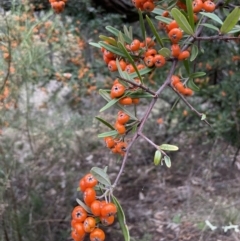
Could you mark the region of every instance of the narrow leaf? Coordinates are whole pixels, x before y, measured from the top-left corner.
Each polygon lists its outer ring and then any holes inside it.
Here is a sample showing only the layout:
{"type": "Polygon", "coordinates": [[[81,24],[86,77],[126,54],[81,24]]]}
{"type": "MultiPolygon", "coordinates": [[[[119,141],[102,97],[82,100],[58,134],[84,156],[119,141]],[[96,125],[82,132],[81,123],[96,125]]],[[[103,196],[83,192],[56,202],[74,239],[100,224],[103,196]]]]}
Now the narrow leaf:
{"type": "Polygon", "coordinates": [[[156,150],[154,157],[154,163],[156,166],[160,164],[162,154],[161,153],[159,150],[156,150]]]}
{"type": "Polygon", "coordinates": [[[207,74],[204,72],[197,72],[190,74],[189,77],[192,78],[197,78],[205,76],[207,74]]]}
{"type": "Polygon", "coordinates": [[[117,55],[121,56],[126,57],[124,53],[123,52],[118,49],[120,48],[111,45],[101,41],[100,40],[99,45],[104,48],[117,55]]]}
{"type": "Polygon", "coordinates": [[[236,25],[239,20],[240,16],[240,7],[235,7],[235,8],[227,17],[223,23],[223,24],[220,29],[220,32],[224,34],[225,34],[232,30],[235,25],[236,25]]]}
{"type": "Polygon", "coordinates": [[[215,26],[211,24],[205,23],[199,25],[202,25],[208,28],[215,30],[219,32],[219,28],[218,28],[215,26]]]}
{"type": "Polygon", "coordinates": [[[98,133],[98,138],[102,138],[110,136],[115,136],[119,133],[115,130],[110,131],[106,132],[99,134],[98,133]]]}
{"type": "Polygon", "coordinates": [[[100,89],[99,92],[99,93],[105,100],[109,102],[111,99],[109,93],[108,94],[107,90],[100,89]]]}
{"type": "Polygon", "coordinates": [[[115,130],[113,126],[109,123],[103,119],[97,116],[95,118],[102,123],[108,127],[113,130],[115,130]]]}
{"type": "Polygon", "coordinates": [[[177,8],[173,8],[171,11],[171,13],[173,17],[178,24],[181,29],[186,33],[193,36],[194,32],[192,28],[188,22],[186,18],[177,8]]]}
{"type": "Polygon", "coordinates": [[[179,148],[175,145],[165,144],[163,144],[158,147],[162,150],[169,151],[177,151],[179,148]]]}
{"type": "Polygon", "coordinates": [[[77,197],[76,201],[81,207],[85,209],[86,212],[91,213],[92,213],[90,208],[83,202],[79,199],[77,197]]]}
{"type": "Polygon", "coordinates": [[[118,221],[120,225],[124,238],[124,241],[130,241],[130,236],[128,226],[126,224],[126,220],[124,212],[119,202],[115,196],[112,196],[113,202],[116,205],[117,209],[117,215],[118,221]]]}
{"type": "Polygon", "coordinates": [[[167,167],[170,168],[171,166],[171,160],[169,156],[164,156],[164,160],[167,167]]]}
{"type": "Polygon", "coordinates": [[[200,12],[200,14],[201,14],[208,17],[209,18],[217,22],[222,25],[224,23],[222,21],[216,14],[212,13],[200,12]]]}
{"type": "Polygon", "coordinates": [[[198,54],[198,47],[195,45],[193,45],[191,49],[191,53],[190,60],[191,62],[195,60],[198,54]]]}
{"type": "Polygon", "coordinates": [[[110,185],[111,187],[111,183],[109,178],[107,174],[104,170],[105,169],[102,169],[98,167],[93,167],[92,169],[91,167],[90,173],[102,184],[109,187],[110,185]]]}
{"type": "Polygon", "coordinates": [[[192,0],[186,0],[187,12],[189,23],[193,30],[194,30],[194,19],[193,14],[194,16],[192,5],[192,0]]]}
{"type": "MultiPolygon", "coordinates": [[[[152,68],[150,68],[146,67],[146,68],[139,70],[139,73],[141,76],[146,74],[152,71],[152,68]]],[[[137,73],[135,72],[134,72],[130,74],[130,77],[133,78],[138,77],[137,73]]]]}
{"type": "Polygon", "coordinates": [[[168,24],[172,22],[172,19],[161,16],[158,16],[154,17],[158,20],[159,20],[164,23],[168,24]]]}
{"type": "Polygon", "coordinates": [[[188,83],[187,81],[187,86],[191,89],[197,92],[198,90],[199,92],[199,87],[195,84],[192,78],[189,78],[188,83]]]}
{"type": "Polygon", "coordinates": [[[146,15],[146,19],[152,31],[152,32],[154,35],[157,41],[162,48],[164,46],[163,42],[160,37],[159,34],[156,29],[149,17],[146,15]]]}
{"type": "Polygon", "coordinates": [[[98,43],[90,42],[89,41],[89,45],[99,48],[101,48],[101,47],[98,43]]]}
{"type": "Polygon", "coordinates": [[[109,37],[103,35],[99,35],[99,38],[105,41],[111,45],[116,46],[117,46],[117,41],[116,40],[109,37]]]}
{"type": "Polygon", "coordinates": [[[141,29],[142,33],[143,40],[145,41],[146,37],[146,32],[145,28],[144,21],[142,13],[143,12],[139,9],[138,11],[140,24],[141,29]]]}
{"type": "Polygon", "coordinates": [[[120,31],[117,29],[111,26],[107,26],[105,27],[106,29],[107,30],[117,37],[118,37],[120,31]]]}
{"type": "Polygon", "coordinates": [[[117,98],[113,98],[115,99],[110,100],[106,105],[99,110],[99,112],[102,112],[113,106],[114,104],[118,102],[119,99],[117,98]]]}

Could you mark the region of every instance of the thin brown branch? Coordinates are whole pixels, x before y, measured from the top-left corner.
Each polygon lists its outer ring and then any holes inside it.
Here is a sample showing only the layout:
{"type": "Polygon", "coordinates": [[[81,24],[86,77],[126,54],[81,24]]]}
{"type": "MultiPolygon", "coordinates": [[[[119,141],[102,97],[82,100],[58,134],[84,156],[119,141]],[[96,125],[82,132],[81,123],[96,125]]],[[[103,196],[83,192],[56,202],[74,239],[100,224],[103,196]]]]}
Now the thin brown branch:
{"type": "MultiPolygon", "coordinates": [[[[187,100],[186,98],[177,91],[170,85],[172,89],[183,101],[190,109],[200,117],[204,116],[203,115],[203,113],[198,112],[187,100]]],[[[208,125],[211,127],[210,123],[205,119],[203,121],[208,125]]]]}
{"type": "Polygon", "coordinates": [[[153,95],[154,97],[156,94],[156,93],[148,88],[144,86],[141,84],[136,83],[130,80],[125,79],[119,76],[116,78],[118,78],[126,82],[131,84],[136,87],[138,87],[153,95]]]}

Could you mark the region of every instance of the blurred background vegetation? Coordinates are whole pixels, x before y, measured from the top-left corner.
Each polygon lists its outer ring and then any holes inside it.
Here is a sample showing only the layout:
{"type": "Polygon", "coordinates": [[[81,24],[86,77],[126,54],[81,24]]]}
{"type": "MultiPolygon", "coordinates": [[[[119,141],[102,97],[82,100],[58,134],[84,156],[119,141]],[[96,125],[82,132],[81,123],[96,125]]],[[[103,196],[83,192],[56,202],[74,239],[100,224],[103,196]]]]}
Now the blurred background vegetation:
{"type": "MultiPolygon", "coordinates": [[[[78,180],[94,166],[102,167],[108,164],[110,176],[114,178],[119,168],[119,160],[105,149],[102,141],[97,139],[97,133],[102,132],[102,127],[94,118],[104,103],[98,95],[98,88],[109,88],[114,77],[108,73],[99,50],[89,46],[88,42],[98,41],[99,34],[107,34],[105,26],[110,25],[121,29],[123,24],[135,26],[134,31],[135,36],[140,36],[140,31],[135,21],[137,15],[127,0],[123,2],[122,8],[118,8],[120,12],[108,5],[108,1],[92,1],[83,0],[69,1],[63,14],[55,15],[49,7],[48,1],[17,1],[2,1],[0,21],[0,151],[0,240],[9,241],[17,241],[70,240],[70,215],[72,208],[76,203],[78,180]]],[[[201,90],[188,100],[198,111],[206,114],[211,127],[204,124],[181,101],[171,110],[177,99],[168,91],[164,94],[154,110],[145,129],[149,136],[158,143],[169,142],[180,146],[179,154],[172,155],[173,167],[170,171],[163,167],[153,167],[152,160],[154,151],[140,140],[132,151],[130,162],[122,179],[121,185],[116,191],[125,208],[130,229],[134,240],[159,240],[159,223],[152,225],[150,221],[160,219],[155,214],[165,206],[159,205],[159,188],[171,188],[185,187],[185,181],[197,175],[203,184],[201,191],[205,190],[206,185],[210,188],[214,180],[228,176],[228,184],[223,181],[223,186],[231,185],[221,196],[225,201],[219,205],[204,207],[205,213],[196,220],[201,235],[205,228],[203,222],[211,210],[217,218],[219,225],[228,225],[230,221],[239,225],[240,216],[236,205],[231,206],[231,210],[222,209],[222,205],[234,203],[240,194],[238,189],[230,181],[237,182],[236,173],[240,168],[239,152],[240,148],[240,61],[239,42],[219,42],[202,42],[202,50],[195,64],[195,71],[206,71],[206,77],[194,80],[201,90]],[[126,187],[126,192],[127,196],[121,192],[126,187]],[[144,196],[152,197],[145,200],[144,196]],[[146,211],[143,215],[141,209],[146,211]]],[[[186,199],[173,196],[178,202],[184,202],[180,209],[175,208],[176,203],[169,202],[171,213],[167,215],[169,223],[182,224],[180,217],[186,215],[185,220],[193,222],[194,214],[187,214],[184,208],[192,200],[188,195],[186,199]]],[[[151,88],[156,88],[164,79],[168,71],[167,67],[149,76],[151,88]]],[[[116,223],[115,230],[107,229],[107,240],[122,240],[116,223]]],[[[144,99],[138,110],[140,116],[149,101],[144,99]]],[[[107,119],[112,120],[116,114],[114,110],[104,113],[107,119]]],[[[208,200],[209,193],[202,196],[208,200]]],[[[168,240],[174,240],[169,235],[168,240]]]]}

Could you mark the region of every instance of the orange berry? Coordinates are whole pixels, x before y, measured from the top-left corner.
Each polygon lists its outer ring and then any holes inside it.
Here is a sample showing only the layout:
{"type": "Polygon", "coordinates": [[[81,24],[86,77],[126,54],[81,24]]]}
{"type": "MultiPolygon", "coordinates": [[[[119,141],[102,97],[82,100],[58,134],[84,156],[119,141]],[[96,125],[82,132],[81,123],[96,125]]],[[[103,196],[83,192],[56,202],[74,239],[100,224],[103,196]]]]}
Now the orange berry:
{"type": "MultiPolygon", "coordinates": [[[[117,206],[116,208],[115,204],[111,203],[107,203],[102,207],[101,212],[101,216],[103,217],[107,217],[115,215],[117,212],[117,206]]],[[[122,143],[121,146],[121,151],[123,147],[122,147],[123,145],[125,149],[126,147],[126,143],[122,142],[117,143],[119,144],[122,143]]]]}
{"type": "Polygon", "coordinates": [[[79,238],[82,238],[79,240],[83,239],[86,233],[84,229],[83,223],[76,223],[73,228],[76,232],[77,233],[79,238]]]}
{"type": "Polygon", "coordinates": [[[128,115],[125,113],[124,112],[120,112],[117,117],[117,119],[118,123],[122,124],[126,124],[129,120],[130,119],[129,115],[128,115]]]}
{"type": "MultiPolygon", "coordinates": [[[[125,154],[127,145],[126,142],[118,142],[116,145],[116,149],[117,153],[118,153],[122,155],[124,155],[125,154]]],[[[101,214],[103,217],[102,213],[101,211],[101,214]]]]}
{"type": "Polygon", "coordinates": [[[92,202],[95,200],[96,200],[96,191],[92,188],[88,188],[84,191],[83,196],[84,202],[90,207],[92,202]]]}
{"type": "Polygon", "coordinates": [[[215,3],[209,0],[207,2],[206,0],[203,4],[203,9],[207,12],[214,12],[215,8],[216,8],[215,3]]]}
{"type": "Polygon", "coordinates": [[[150,12],[154,10],[155,6],[155,4],[154,3],[150,1],[146,1],[143,5],[143,10],[146,11],[150,12]]]}
{"type": "Polygon", "coordinates": [[[120,135],[121,133],[121,135],[126,133],[126,129],[125,126],[117,122],[115,124],[115,128],[120,135]]]}
{"type": "Polygon", "coordinates": [[[73,209],[72,214],[72,219],[78,220],[76,221],[78,222],[82,222],[86,219],[87,215],[87,213],[83,207],[79,206],[77,206],[73,209]]]}
{"type": "Polygon", "coordinates": [[[110,60],[108,64],[108,69],[112,72],[118,71],[117,70],[117,65],[115,60],[110,60]]]}
{"type": "Polygon", "coordinates": [[[83,241],[84,236],[83,238],[82,236],[78,234],[76,230],[72,230],[71,235],[72,239],[75,241],[83,241]]]}
{"type": "Polygon", "coordinates": [[[174,86],[178,83],[180,82],[180,78],[178,76],[174,75],[172,75],[171,80],[172,80],[171,84],[174,86]]]}
{"type": "Polygon", "coordinates": [[[131,73],[135,72],[135,71],[134,67],[130,64],[128,64],[125,69],[126,72],[130,74],[131,73]]]}
{"type": "Polygon", "coordinates": [[[140,41],[138,39],[134,39],[130,45],[131,52],[132,51],[138,51],[140,47],[140,41]]]}
{"type": "Polygon", "coordinates": [[[115,57],[114,53],[110,52],[109,50],[105,49],[104,52],[104,56],[105,56],[110,59],[113,59],[115,57]]]}
{"type": "Polygon", "coordinates": [[[172,43],[178,43],[181,39],[183,35],[181,30],[178,28],[173,28],[168,34],[168,36],[170,39],[172,43]]]}
{"type": "Polygon", "coordinates": [[[169,31],[175,28],[179,28],[179,26],[175,20],[174,20],[167,25],[169,31]]]}
{"type": "Polygon", "coordinates": [[[157,53],[156,49],[149,49],[145,52],[144,57],[152,56],[155,56],[157,53]]]}
{"type": "Polygon", "coordinates": [[[201,11],[203,6],[203,4],[202,0],[195,0],[192,2],[193,12],[196,13],[197,13],[201,11]]]}
{"type": "Polygon", "coordinates": [[[127,65],[125,61],[124,60],[120,60],[119,63],[120,66],[122,71],[124,71],[127,65]]]}
{"type": "Polygon", "coordinates": [[[159,55],[155,55],[154,58],[155,66],[159,68],[164,66],[166,62],[165,58],[164,57],[164,56],[157,54],[159,55]]]}
{"type": "Polygon", "coordinates": [[[104,231],[98,228],[95,228],[90,234],[90,241],[104,241],[105,239],[105,235],[104,231]]]}
{"type": "Polygon", "coordinates": [[[118,102],[122,105],[131,105],[132,103],[132,98],[128,97],[125,97],[121,98],[118,102]]]}
{"type": "Polygon", "coordinates": [[[132,98],[132,103],[134,104],[138,104],[140,101],[140,99],[138,98],[132,98]]]}
{"type": "Polygon", "coordinates": [[[169,12],[168,11],[164,11],[162,14],[163,17],[168,17],[169,16],[169,12]]]}
{"type": "Polygon", "coordinates": [[[115,142],[113,138],[111,137],[106,137],[104,138],[105,142],[105,143],[108,148],[112,148],[115,144],[115,142]]]}
{"type": "Polygon", "coordinates": [[[113,217],[115,216],[104,217],[100,216],[100,220],[101,222],[104,226],[108,226],[112,224],[113,224],[115,218],[113,217]]]}
{"type": "Polygon", "coordinates": [[[96,200],[91,203],[91,207],[89,208],[91,208],[91,212],[92,212],[94,216],[100,216],[101,212],[101,202],[98,200],[96,200]]]}
{"type": "Polygon", "coordinates": [[[187,59],[190,55],[189,50],[188,52],[187,50],[182,52],[178,55],[178,59],[181,60],[187,59]]]}
{"type": "Polygon", "coordinates": [[[111,91],[110,95],[112,99],[115,98],[121,97],[124,93],[125,92],[125,88],[122,84],[118,83],[116,84],[114,84],[111,90],[111,91]]]}
{"type": "Polygon", "coordinates": [[[97,185],[98,182],[96,178],[90,173],[89,173],[84,176],[85,184],[87,188],[92,188],[96,185],[97,185]]]}
{"type": "Polygon", "coordinates": [[[84,230],[85,232],[89,233],[93,231],[95,229],[96,223],[95,219],[92,217],[87,217],[84,222],[83,224],[84,230]]]}
{"type": "Polygon", "coordinates": [[[82,192],[84,192],[86,189],[87,188],[84,178],[81,178],[79,182],[79,187],[82,192]]]}
{"type": "Polygon", "coordinates": [[[144,63],[145,63],[147,67],[153,67],[155,63],[154,58],[154,57],[150,55],[150,56],[145,57],[144,59],[144,63]]]}
{"type": "Polygon", "coordinates": [[[178,57],[181,51],[180,46],[177,44],[172,44],[171,47],[171,55],[176,58],[178,57]]]}
{"type": "Polygon", "coordinates": [[[189,88],[185,88],[184,92],[182,93],[187,96],[192,96],[193,95],[193,91],[189,88]]]}
{"type": "Polygon", "coordinates": [[[180,82],[178,83],[176,83],[175,86],[174,86],[179,93],[184,94],[185,89],[184,85],[180,82]]]}

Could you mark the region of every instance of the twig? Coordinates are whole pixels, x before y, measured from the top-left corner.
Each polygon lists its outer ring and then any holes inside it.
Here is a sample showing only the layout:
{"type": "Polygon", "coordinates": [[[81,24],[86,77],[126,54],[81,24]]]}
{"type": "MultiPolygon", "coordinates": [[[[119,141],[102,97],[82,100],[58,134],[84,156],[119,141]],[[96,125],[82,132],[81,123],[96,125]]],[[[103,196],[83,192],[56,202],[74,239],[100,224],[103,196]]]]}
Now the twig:
{"type": "MultiPolygon", "coordinates": [[[[183,96],[170,85],[172,89],[183,101],[188,107],[200,117],[202,117],[203,113],[198,112],[186,99],[184,96],[183,96]]],[[[210,123],[205,119],[203,121],[208,125],[211,127],[210,123]]]]}
{"type": "Polygon", "coordinates": [[[159,146],[158,146],[152,141],[148,138],[142,133],[139,133],[140,136],[153,146],[158,150],[165,156],[168,156],[164,151],[159,148],[159,146]]]}
{"type": "Polygon", "coordinates": [[[136,87],[138,87],[155,96],[157,94],[155,92],[150,90],[150,89],[146,87],[141,84],[136,83],[130,80],[125,79],[119,76],[116,78],[118,78],[126,82],[131,84],[136,87]]]}

